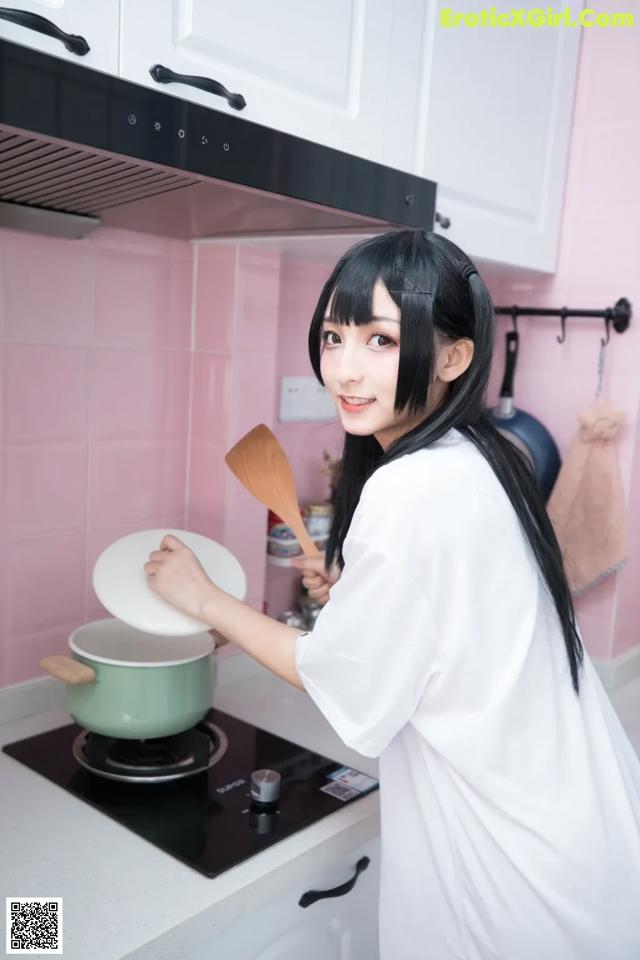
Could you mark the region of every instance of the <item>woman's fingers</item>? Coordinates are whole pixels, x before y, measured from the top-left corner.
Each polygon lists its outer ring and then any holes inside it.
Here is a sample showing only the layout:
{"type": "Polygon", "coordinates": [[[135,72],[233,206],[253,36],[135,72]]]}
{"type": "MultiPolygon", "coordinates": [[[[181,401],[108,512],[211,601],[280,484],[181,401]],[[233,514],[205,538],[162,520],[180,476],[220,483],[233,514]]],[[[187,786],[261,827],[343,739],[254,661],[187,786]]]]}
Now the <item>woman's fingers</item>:
{"type": "Polygon", "coordinates": [[[326,604],[330,598],[329,587],[338,580],[333,571],[326,572],[324,556],[301,556],[292,559],[292,563],[302,573],[302,582],[307,591],[310,598],[321,605],[326,604]]]}
{"type": "Polygon", "coordinates": [[[318,604],[323,605],[329,600],[329,591],[325,586],[317,590],[309,590],[308,593],[309,597],[318,604]]]}
{"type": "Polygon", "coordinates": [[[317,599],[319,596],[328,595],[328,588],[326,584],[321,584],[314,587],[307,587],[308,595],[313,599],[317,599]]]}
{"type": "Polygon", "coordinates": [[[319,587],[323,584],[327,582],[326,578],[314,573],[310,574],[305,573],[302,578],[304,583],[305,587],[314,589],[319,587]]]}
{"type": "Polygon", "coordinates": [[[317,574],[326,577],[325,564],[325,560],[323,555],[317,556],[306,556],[292,557],[292,564],[306,575],[317,574]]]}

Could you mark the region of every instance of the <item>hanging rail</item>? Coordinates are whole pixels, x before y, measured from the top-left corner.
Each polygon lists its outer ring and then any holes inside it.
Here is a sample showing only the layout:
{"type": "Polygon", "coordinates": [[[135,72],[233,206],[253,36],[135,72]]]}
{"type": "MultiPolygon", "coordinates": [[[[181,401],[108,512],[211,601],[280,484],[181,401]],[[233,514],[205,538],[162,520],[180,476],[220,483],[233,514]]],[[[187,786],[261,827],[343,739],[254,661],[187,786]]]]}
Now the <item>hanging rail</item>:
{"type": "Polygon", "coordinates": [[[559,343],[563,343],[566,337],[565,327],[567,318],[574,317],[601,318],[605,320],[606,339],[600,339],[603,346],[609,343],[611,323],[618,334],[628,330],[632,314],[631,304],[629,300],[623,297],[618,300],[613,308],[607,308],[603,310],[581,310],[564,307],[557,309],[530,307],[522,307],[514,304],[510,307],[495,307],[495,315],[511,315],[514,329],[517,333],[517,316],[559,316],[561,321],[561,335],[555,337],[559,343]]]}

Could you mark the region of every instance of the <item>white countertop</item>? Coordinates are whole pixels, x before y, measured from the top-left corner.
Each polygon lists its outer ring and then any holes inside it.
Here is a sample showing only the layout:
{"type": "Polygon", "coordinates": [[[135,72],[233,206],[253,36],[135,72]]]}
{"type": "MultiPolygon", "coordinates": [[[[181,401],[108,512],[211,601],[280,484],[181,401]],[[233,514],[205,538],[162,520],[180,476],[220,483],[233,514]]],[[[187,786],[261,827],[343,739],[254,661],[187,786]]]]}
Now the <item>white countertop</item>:
{"type": "MultiPolygon", "coordinates": [[[[315,870],[329,866],[348,847],[364,844],[379,834],[379,794],[376,790],[211,880],[0,751],[0,949],[5,953],[4,913],[5,897],[63,897],[64,957],[68,960],[183,960],[186,941],[198,942],[213,934],[213,928],[247,915],[315,870]]],[[[218,665],[214,707],[376,777],[378,763],[346,748],[307,695],[280,680],[234,648],[223,648],[216,656],[218,665]]],[[[64,685],[50,677],[44,677],[0,690],[0,746],[72,722],[63,707],[64,685]]]]}

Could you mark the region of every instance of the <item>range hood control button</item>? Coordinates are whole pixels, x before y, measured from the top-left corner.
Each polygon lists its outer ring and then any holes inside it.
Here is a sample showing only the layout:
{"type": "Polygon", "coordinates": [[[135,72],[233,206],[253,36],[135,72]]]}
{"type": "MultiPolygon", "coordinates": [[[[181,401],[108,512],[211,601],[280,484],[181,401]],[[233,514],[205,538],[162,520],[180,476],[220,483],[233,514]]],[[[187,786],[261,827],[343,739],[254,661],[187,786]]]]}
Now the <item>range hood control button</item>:
{"type": "Polygon", "coordinates": [[[260,803],[273,803],[277,801],[280,795],[281,783],[281,777],[279,773],[273,770],[267,769],[260,769],[252,772],[251,777],[251,781],[250,794],[253,801],[260,803]]]}

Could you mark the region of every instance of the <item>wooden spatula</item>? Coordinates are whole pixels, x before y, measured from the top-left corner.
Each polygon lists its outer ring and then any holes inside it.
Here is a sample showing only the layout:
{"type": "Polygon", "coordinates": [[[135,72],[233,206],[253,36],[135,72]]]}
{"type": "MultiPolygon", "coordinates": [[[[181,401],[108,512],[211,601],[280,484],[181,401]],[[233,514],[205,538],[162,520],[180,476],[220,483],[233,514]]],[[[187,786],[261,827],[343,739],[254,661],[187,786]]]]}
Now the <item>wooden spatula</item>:
{"type": "Polygon", "coordinates": [[[301,518],[293,474],[286,453],[270,429],[261,423],[240,439],[226,455],[225,460],[230,469],[251,494],[280,517],[294,532],[299,541],[305,555],[319,555],[320,552],[309,535],[301,518]]]}

